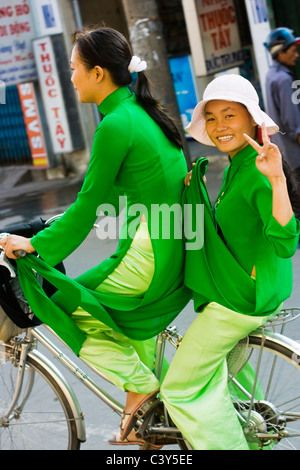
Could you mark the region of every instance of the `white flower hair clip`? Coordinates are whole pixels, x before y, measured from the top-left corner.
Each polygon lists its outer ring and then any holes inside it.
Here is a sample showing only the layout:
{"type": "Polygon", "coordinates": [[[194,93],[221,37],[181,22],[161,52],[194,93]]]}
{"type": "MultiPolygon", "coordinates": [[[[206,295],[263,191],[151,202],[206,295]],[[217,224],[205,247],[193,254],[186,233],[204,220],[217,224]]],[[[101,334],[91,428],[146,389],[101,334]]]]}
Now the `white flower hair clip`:
{"type": "Polygon", "coordinates": [[[147,68],[147,64],[146,62],[141,60],[139,57],[135,56],[133,56],[129,64],[128,69],[130,73],[140,72],[146,70],[147,68]]]}

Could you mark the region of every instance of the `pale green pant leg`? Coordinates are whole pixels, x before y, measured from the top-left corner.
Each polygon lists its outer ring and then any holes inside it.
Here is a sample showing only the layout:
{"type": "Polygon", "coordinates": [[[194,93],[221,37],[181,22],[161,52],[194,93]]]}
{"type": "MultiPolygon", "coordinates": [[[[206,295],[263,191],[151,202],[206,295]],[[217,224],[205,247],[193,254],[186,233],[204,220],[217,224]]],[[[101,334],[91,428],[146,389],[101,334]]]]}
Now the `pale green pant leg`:
{"type": "Polygon", "coordinates": [[[142,360],[128,338],[116,332],[94,318],[83,310],[79,309],[71,315],[79,328],[87,334],[87,338],[84,343],[79,353],[79,357],[91,364],[110,381],[124,391],[132,391],[138,393],[149,393],[159,388],[159,383],[149,368],[143,361],[149,364],[153,364],[153,346],[153,339],[141,342],[139,350],[142,356],[142,360]]]}
{"type": "Polygon", "coordinates": [[[226,356],[238,341],[265,322],[266,317],[254,317],[240,314],[212,302],[199,315],[189,328],[171,364],[165,379],[161,387],[161,395],[174,422],[195,450],[248,450],[248,446],[231,401],[227,383],[227,369],[226,356]]]}
{"type": "MultiPolygon", "coordinates": [[[[87,337],[79,353],[80,357],[92,365],[113,383],[123,390],[136,392],[141,394],[150,393],[159,388],[159,383],[152,372],[155,349],[155,338],[143,341],[134,341],[114,331],[79,308],[72,316],[79,328],[86,333],[87,337]]],[[[130,249],[117,267],[96,289],[97,291],[127,297],[141,295],[149,288],[154,272],[154,256],[148,230],[147,223],[142,222],[139,227],[130,249]]]]}
{"type": "MultiPolygon", "coordinates": [[[[152,338],[145,341],[137,341],[129,339],[129,342],[134,348],[138,354],[141,361],[153,372],[154,366],[155,353],[156,343],[156,338],[152,338]]],[[[161,373],[160,380],[161,381],[163,380],[169,368],[169,364],[168,360],[164,356],[163,360],[161,373]]]]}

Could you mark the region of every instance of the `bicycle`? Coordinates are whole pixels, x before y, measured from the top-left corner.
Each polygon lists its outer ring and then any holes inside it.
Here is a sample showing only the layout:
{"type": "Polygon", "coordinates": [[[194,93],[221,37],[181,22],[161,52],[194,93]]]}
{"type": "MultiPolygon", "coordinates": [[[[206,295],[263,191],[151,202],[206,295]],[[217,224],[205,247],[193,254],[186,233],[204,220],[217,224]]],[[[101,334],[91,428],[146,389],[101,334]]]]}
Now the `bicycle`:
{"type": "MultiPolygon", "coordinates": [[[[0,449],[37,449],[41,441],[43,450],[49,449],[56,450],[63,449],[78,450],[86,438],[84,417],[79,403],[72,389],[64,376],[52,362],[38,350],[39,344],[44,346],[55,358],[85,386],[116,413],[121,415],[123,406],[101,387],[44,334],[39,327],[27,328],[24,333],[6,342],[0,343],[0,449]],[[39,396],[43,396],[43,401],[39,401],[39,396]]],[[[291,308],[283,310],[264,325],[239,342],[227,357],[229,385],[232,391],[232,401],[249,445],[259,449],[268,448],[280,448],[300,449],[300,399],[299,386],[300,374],[294,373],[300,369],[300,344],[284,335],[285,325],[300,316],[300,308],[291,308]],[[255,375],[250,389],[246,389],[239,378],[250,364],[255,375]],[[284,385],[284,391],[279,390],[280,385],[284,385]],[[292,387],[288,386],[288,380],[292,381],[292,387]]],[[[175,444],[184,450],[192,450],[191,446],[172,422],[163,403],[160,400],[155,409],[143,416],[138,416],[136,431],[137,437],[145,440],[145,444],[140,446],[140,450],[148,450],[151,443],[166,445],[175,444]]],[[[160,380],[166,345],[170,343],[176,350],[180,345],[182,338],[176,327],[169,327],[157,336],[155,358],[153,371],[160,380]]],[[[108,380],[95,369],[88,365],[89,369],[95,372],[100,379],[108,380]]],[[[61,341],[50,328],[46,327],[47,331],[54,335],[61,341]]],[[[21,294],[20,301],[25,302],[21,294]]]]}

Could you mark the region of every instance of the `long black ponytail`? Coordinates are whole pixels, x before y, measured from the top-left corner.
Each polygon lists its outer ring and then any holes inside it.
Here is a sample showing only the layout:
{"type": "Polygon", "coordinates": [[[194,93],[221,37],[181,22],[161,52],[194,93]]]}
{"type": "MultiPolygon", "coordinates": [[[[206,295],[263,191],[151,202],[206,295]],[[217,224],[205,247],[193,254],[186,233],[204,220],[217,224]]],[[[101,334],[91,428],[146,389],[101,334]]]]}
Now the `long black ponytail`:
{"type": "MultiPolygon", "coordinates": [[[[132,82],[133,78],[128,69],[129,64],[132,58],[132,50],[126,38],[120,33],[112,28],[103,27],[93,30],[84,29],[75,34],[75,44],[81,59],[85,65],[89,70],[93,69],[97,65],[108,70],[114,83],[118,86],[129,86],[132,82]]],[[[168,114],[160,102],[153,97],[151,93],[149,80],[145,72],[142,71],[138,73],[135,89],[137,100],[154,121],[158,124],[168,139],[181,149],[183,144],[181,134],[175,123],[168,114]]]]}
{"type": "Polygon", "coordinates": [[[284,158],[283,159],[283,169],[286,179],[287,187],[291,203],[293,210],[296,215],[297,218],[299,218],[300,210],[300,204],[299,197],[297,189],[297,187],[299,184],[296,172],[290,168],[288,164],[284,158]]]}

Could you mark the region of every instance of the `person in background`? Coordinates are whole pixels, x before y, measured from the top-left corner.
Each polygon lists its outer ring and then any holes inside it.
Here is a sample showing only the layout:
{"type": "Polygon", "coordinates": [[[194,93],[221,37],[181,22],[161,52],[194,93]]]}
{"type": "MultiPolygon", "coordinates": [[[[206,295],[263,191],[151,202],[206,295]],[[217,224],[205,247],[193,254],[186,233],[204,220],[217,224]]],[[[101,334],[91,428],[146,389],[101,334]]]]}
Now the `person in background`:
{"type": "Polygon", "coordinates": [[[272,64],[266,76],[266,106],[269,116],[278,124],[280,131],[271,139],[281,151],[283,158],[293,172],[295,181],[294,188],[290,193],[293,209],[297,218],[300,219],[300,101],[297,93],[296,78],[294,74],[294,68],[299,58],[298,46],[300,43],[300,37],[296,37],[293,31],[288,28],[281,27],[272,31],[264,44],[270,53],[273,59],[272,64]]]}

